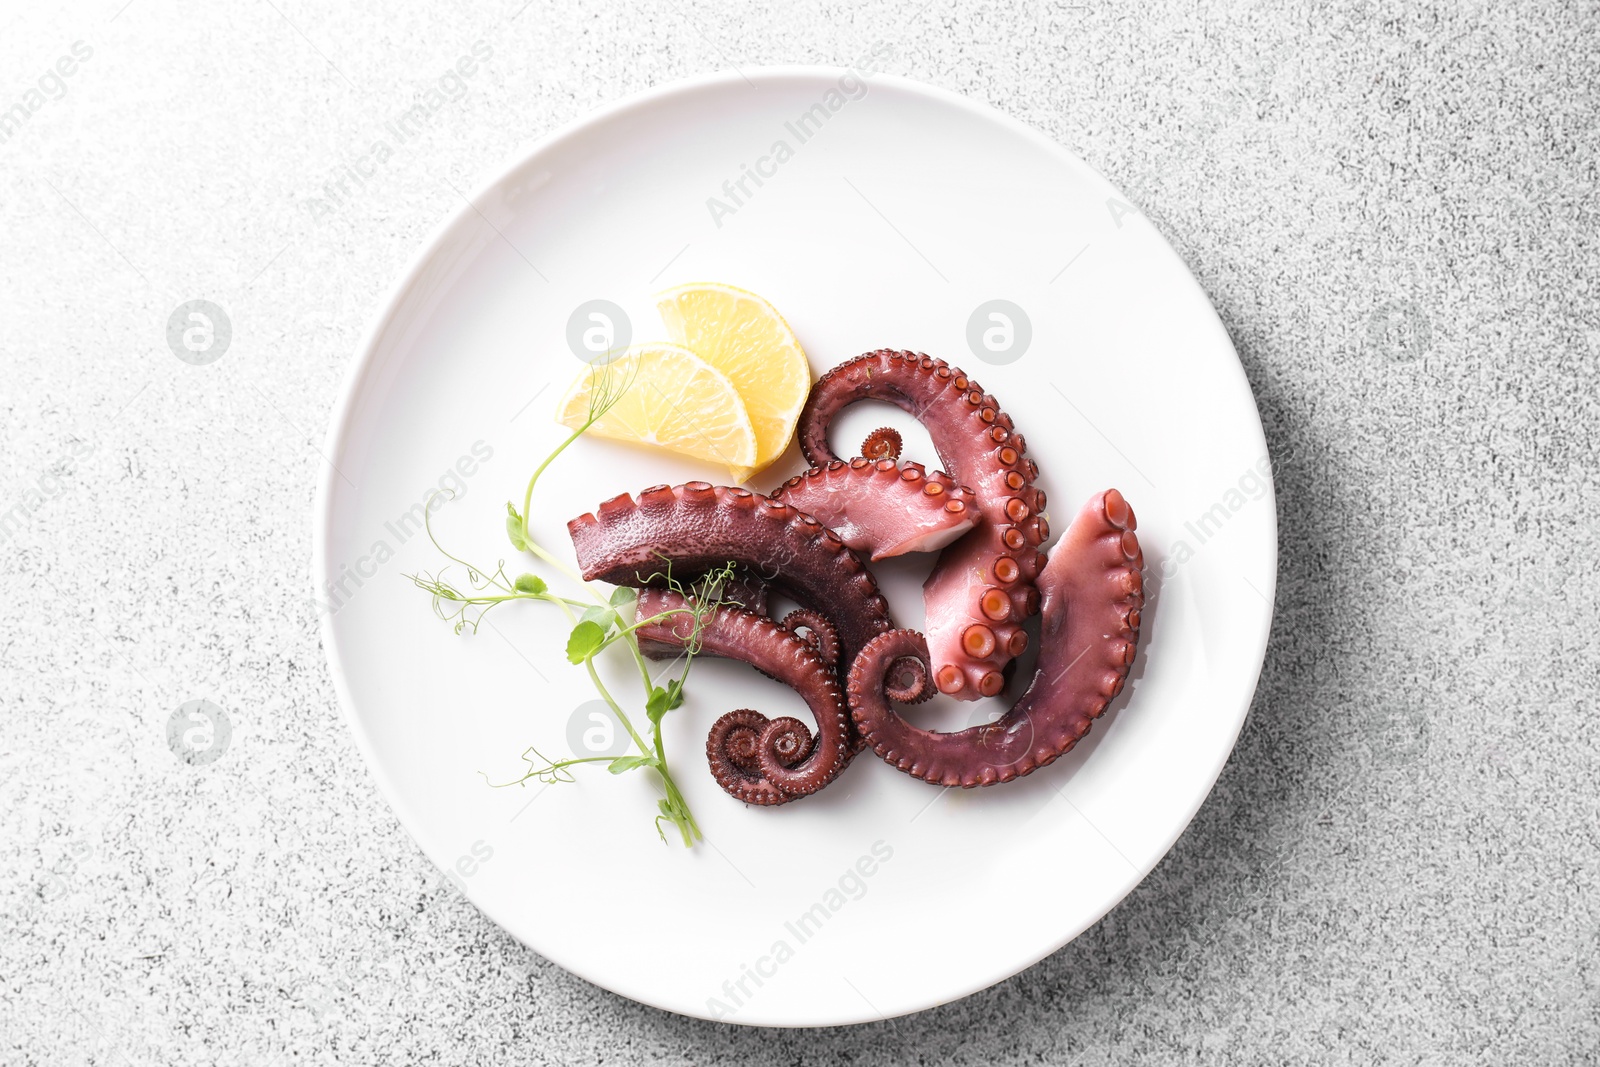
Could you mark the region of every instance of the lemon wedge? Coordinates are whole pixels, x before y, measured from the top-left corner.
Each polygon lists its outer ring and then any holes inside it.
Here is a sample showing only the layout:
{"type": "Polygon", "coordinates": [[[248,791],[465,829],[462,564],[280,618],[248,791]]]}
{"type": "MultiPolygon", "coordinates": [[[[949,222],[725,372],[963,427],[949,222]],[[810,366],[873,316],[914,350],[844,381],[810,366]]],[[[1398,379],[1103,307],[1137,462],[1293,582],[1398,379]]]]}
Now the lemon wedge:
{"type": "Polygon", "coordinates": [[[745,406],[754,431],[756,447],[753,462],[732,471],[735,480],[742,482],[777,459],[786,449],[811,386],[811,370],[802,348],[782,315],[768,301],[748,291],[720,283],[691,283],[657,294],[657,306],[671,341],[688,349],[731,380],[745,406]]]}
{"type": "Polygon", "coordinates": [[[594,409],[621,393],[589,428],[590,433],[622,441],[647,444],[727,466],[737,479],[757,463],[758,442],[744,403],[730,378],[688,349],[674,344],[654,343],[631,347],[605,363],[598,363],[578,377],[557,408],[557,422],[574,429],[582,427],[594,409]]]}

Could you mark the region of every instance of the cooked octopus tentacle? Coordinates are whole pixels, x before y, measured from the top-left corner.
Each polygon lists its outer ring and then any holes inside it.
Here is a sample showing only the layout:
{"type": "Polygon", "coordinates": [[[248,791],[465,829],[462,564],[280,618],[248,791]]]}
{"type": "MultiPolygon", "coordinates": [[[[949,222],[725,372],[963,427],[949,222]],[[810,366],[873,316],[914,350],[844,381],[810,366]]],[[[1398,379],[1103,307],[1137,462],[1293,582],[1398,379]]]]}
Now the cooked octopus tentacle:
{"type": "Polygon", "coordinates": [[[687,599],[672,590],[645,588],[637,598],[640,619],[667,615],[636,630],[642,645],[658,652],[680,648],[693,639],[703,652],[745,662],[800,693],[818,722],[815,734],[797,719],[786,717],[771,720],[754,709],[737,709],[716,720],[707,737],[707,757],[713,776],[726,792],[748,803],[775,806],[814,792],[831,783],[859,749],[836,671],[805,638],[769,618],[722,604],[705,611],[697,633],[687,599]]]}
{"type": "Polygon", "coordinates": [[[675,580],[685,581],[731,562],[769,582],[775,589],[835,622],[842,655],[851,660],[871,638],[891,627],[887,602],[859,556],[813,517],[780,500],[773,500],[738,487],[719,487],[695,480],[679,486],[656,486],[640,492],[637,502],[626,493],[567,523],[583,579],[633,586],[664,585],[669,571],[675,580]]]}
{"type": "Polygon", "coordinates": [[[869,460],[860,457],[849,462],[835,461],[808,470],[788,480],[770,495],[808,513],[835,533],[851,548],[878,560],[907,552],[940,550],[973,528],[981,518],[974,493],[940,471],[929,472],[919,463],[896,464],[892,459],[869,460]]]}
{"type": "Polygon", "coordinates": [[[837,628],[821,613],[800,607],[787,613],[780,623],[783,628],[802,637],[819,655],[825,665],[835,670],[840,669],[840,648],[837,628]]]}
{"type": "Polygon", "coordinates": [[[1040,597],[1035,582],[1045,558],[1039,547],[1049,536],[1044,493],[1033,485],[1039,469],[1026,455],[1026,443],[994,398],[959,370],[939,360],[910,352],[878,350],[844,363],[823,375],[812,391],[799,420],[800,445],[810,463],[821,466],[838,460],[827,440],[833,417],[852,403],[870,398],[895,404],[918,418],[927,427],[944,470],[975,493],[983,522],[944,549],[924,588],[927,636],[937,689],[963,700],[995,695],[1005,686],[1003,667],[1027,647],[1022,622],[1040,609],[1040,597]]]}
{"type": "Polygon", "coordinates": [[[1048,764],[1072,748],[1123,687],[1135,656],[1143,607],[1142,554],[1135,531],[1136,518],[1121,494],[1112,488],[1086,504],[1054,550],[1039,580],[1043,593],[1040,657],[1030,686],[998,721],[948,734],[913,727],[891,707],[894,673],[906,658],[926,659],[929,647],[916,631],[895,630],[875,638],[854,662],[849,673],[847,696],[857,730],[881,758],[911,775],[938,785],[972,787],[1008,781],[1048,764]]]}

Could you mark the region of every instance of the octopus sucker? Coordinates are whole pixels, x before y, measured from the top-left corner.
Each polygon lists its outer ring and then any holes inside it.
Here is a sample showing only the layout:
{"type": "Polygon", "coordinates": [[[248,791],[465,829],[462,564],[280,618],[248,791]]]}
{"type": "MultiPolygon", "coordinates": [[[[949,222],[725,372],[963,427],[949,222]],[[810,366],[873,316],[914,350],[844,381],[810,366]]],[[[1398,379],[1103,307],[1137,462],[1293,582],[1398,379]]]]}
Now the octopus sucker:
{"type": "Polygon", "coordinates": [[[816,722],[739,707],[718,717],[707,734],[706,753],[713,777],[728,794],[756,805],[779,805],[824,788],[866,746],[891,765],[929,783],[970,788],[1014,781],[1069,752],[1123,689],[1135,662],[1144,602],[1143,561],[1133,509],[1115,488],[1086,502],[1047,556],[1051,525],[1026,439],[992,395],[958,369],[920,353],[880,350],[836,366],[816,383],[798,420],[799,445],[812,466],[768,494],[696,480],[615,496],[568,523],[582,578],[639,587],[639,648],[651,657],[695,653],[737,659],[800,693],[816,722]],[[846,460],[829,448],[828,429],[841,409],[867,398],[896,404],[924,423],[942,471],[903,458],[901,433],[883,426],[861,441],[861,455],[846,460]],[[1005,693],[1033,639],[1023,624],[1039,614],[1037,661],[1021,694],[997,720],[948,734],[915,727],[898,710],[941,693],[966,701],[1005,693]],[[896,628],[868,562],[915,551],[940,552],[924,587],[925,633],[896,628]],[[712,605],[685,600],[685,584],[707,573],[727,574],[712,605]],[[777,622],[766,613],[772,590],[800,604],[777,622]]]}
{"type": "Polygon", "coordinates": [[[891,627],[887,603],[872,576],[856,553],[813,518],[780,501],[756,496],[760,503],[750,507],[748,492],[693,481],[670,489],[675,501],[669,504],[657,494],[648,515],[626,493],[567,523],[583,580],[640,587],[664,585],[668,575],[681,582],[733,562],[743,574],[755,576],[835,623],[842,655],[851,660],[871,638],[891,627]]]}
{"type": "Polygon", "coordinates": [[[766,806],[782,804],[822,789],[846,767],[859,747],[836,671],[805,638],[769,618],[721,604],[709,610],[696,635],[686,598],[672,590],[645,588],[637,599],[640,619],[678,611],[638,629],[642,649],[675,651],[694,636],[705,653],[742,661],[798,692],[817,721],[815,732],[793,717],[770,719],[751,708],[735,709],[717,719],[707,736],[707,757],[711,772],[723,790],[744,802],[766,806]]]}
{"type": "Polygon", "coordinates": [[[835,460],[791,478],[771,494],[772,499],[791,506],[828,528],[851,548],[878,560],[906,553],[941,549],[974,528],[982,517],[975,493],[940,471],[929,471],[918,463],[897,464],[893,459],[867,460],[863,457],[850,463],[835,460]]]}
{"type": "Polygon", "coordinates": [[[1026,441],[996,400],[962,372],[922,354],[882,350],[865,354],[827,371],[813,388],[798,421],[799,444],[808,461],[821,468],[838,460],[827,439],[832,420],[848,405],[869,399],[892,403],[918,418],[928,430],[943,470],[975,494],[979,522],[944,549],[924,587],[927,640],[939,690],[960,699],[976,699],[993,689],[999,673],[1013,657],[1012,631],[997,632],[997,640],[984,656],[975,656],[962,638],[969,625],[996,621],[982,610],[981,594],[987,586],[1017,586],[1006,625],[1014,628],[1034,612],[1024,590],[1033,586],[1042,565],[1034,548],[1043,543],[1049,527],[1033,519],[1043,507],[1042,496],[1031,484],[1039,469],[1026,455],[1026,441]],[[961,672],[959,683],[947,668],[961,672]]]}
{"type": "Polygon", "coordinates": [[[997,587],[991,586],[981,588],[978,601],[980,613],[987,619],[998,622],[1008,620],[1013,610],[1013,601],[1005,591],[997,587]]]}
{"type": "Polygon", "coordinates": [[[915,728],[892,708],[887,675],[907,656],[928,659],[928,642],[914,630],[894,629],[873,638],[851,666],[846,689],[851,715],[863,739],[880,757],[927,781],[970,788],[1012,780],[1053,762],[1077,743],[1124,685],[1136,653],[1143,598],[1142,563],[1132,509],[1115,488],[1091,498],[1070,525],[1037,579],[1041,595],[1041,651],[1031,683],[1011,708],[996,721],[957,732],[942,733],[915,728]]]}

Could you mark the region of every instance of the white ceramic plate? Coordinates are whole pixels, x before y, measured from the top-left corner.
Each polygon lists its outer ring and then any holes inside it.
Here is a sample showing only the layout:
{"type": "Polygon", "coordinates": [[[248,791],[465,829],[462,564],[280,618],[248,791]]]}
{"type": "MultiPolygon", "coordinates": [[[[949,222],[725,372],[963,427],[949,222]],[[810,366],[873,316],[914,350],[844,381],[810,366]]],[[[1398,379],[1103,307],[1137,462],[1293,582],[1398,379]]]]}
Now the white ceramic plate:
{"type": "MultiPolygon", "coordinates": [[[[541,954],[603,987],[674,1012],[751,1024],[814,1025],[870,1021],[947,1002],[1006,978],[1059,948],[1105,914],[1161,859],[1205,798],[1233,746],[1262,664],[1275,587],[1276,519],[1263,433],[1241,366],[1204,293],[1151,225],[1087,165],[1033,130],[961,97],[901,79],[818,69],[770,69],[682,82],[624,101],[546,139],[444,224],[396,288],[355,364],[331,430],[316,522],[315,579],[330,662],[349,721],[387,798],[417,842],[483,912],[541,954]],[[603,739],[586,675],[563,659],[565,624],[548,605],[507,605],[474,637],[455,637],[404,575],[445,562],[411,524],[425,495],[441,486],[457,493],[434,517],[435,532],[456,555],[490,564],[512,554],[503,535],[504,506],[565,432],[550,419],[556,400],[583,366],[567,346],[569,317],[588,300],[608,299],[628,312],[634,341],[662,338],[651,293],[693,279],[731,282],[769,297],[794,326],[817,372],[877,346],[919,349],[962,366],[1003,402],[1038,460],[1058,532],[1092,492],[1118,486],[1137,510],[1153,596],[1132,681],[1082,745],[1052,766],[1005,787],[940,791],[864,754],[823,793],[775,810],[745,807],[721,793],[704,766],[704,734],[717,715],[741,705],[807,717],[798,696],[737,663],[697,664],[686,707],[668,718],[667,752],[708,840],[692,851],[657,839],[647,777],[580,770],[576,784],[490,790],[478,773],[509,779],[529,743],[554,756],[603,739]],[[969,347],[969,318],[991,299],[1022,308],[1032,336],[980,315],[1000,353],[969,347]]],[[[600,440],[582,440],[548,471],[535,502],[537,536],[571,560],[564,522],[616,493],[725,472],[600,440]]],[[[879,569],[899,624],[918,627],[925,556],[879,569]]],[[[915,427],[892,409],[859,404],[834,436],[844,449],[879,422],[915,427]]],[[[957,728],[1002,709],[996,701],[934,708],[931,722],[957,728]]],[[[625,656],[609,672],[617,692],[640,699],[625,656]]],[[[757,483],[764,489],[804,466],[794,451],[757,483]]],[[[932,459],[925,435],[909,433],[909,458],[932,459]]]]}

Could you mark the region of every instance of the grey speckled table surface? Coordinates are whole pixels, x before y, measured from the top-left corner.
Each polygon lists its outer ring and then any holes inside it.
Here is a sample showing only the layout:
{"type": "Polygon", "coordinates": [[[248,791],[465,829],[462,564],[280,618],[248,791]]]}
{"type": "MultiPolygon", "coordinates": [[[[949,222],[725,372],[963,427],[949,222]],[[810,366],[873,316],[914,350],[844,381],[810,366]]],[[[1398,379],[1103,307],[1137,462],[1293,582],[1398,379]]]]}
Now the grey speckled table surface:
{"type": "Polygon", "coordinates": [[[1600,453],[1600,215],[1595,201],[1600,9],[1585,3],[1267,3],[1197,11],[1187,4],[649,2],[360,5],[102,0],[73,6],[10,4],[0,18],[0,559],[0,856],[0,1062],[31,1064],[631,1063],[1594,1062],[1600,1048],[1600,657],[1594,642],[1600,453]],[[310,508],[322,433],[362,328],[424,235],[529,140],[608,101],[679,77],[732,65],[848,61],[879,40],[893,43],[885,68],[987,100],[1072,147],[1140,204],[1193,267],[1233,335],[1259,402],[1276,468],[1282,548],[1274,633],[1249,723],[1213,795],[1173,851],[1108,918],[1037,967],[965,1001],[894,1022],[823,1032],[763,1032],[684,1020],[600,991],[524,950],[445,887],[382,802],[340,718],[309,601],[310,508]],[[493,56],[375,176],[338,188],[345,163],[479,40],[493,56]],[[227,309],[231,347],[207,368],[176,360],[165,336],[173,308],[199,297],[227,309]],[[192,699],[225,708],[234,730],[222,759],[192,766],[168,747],[168,718],[192,699]]]}

